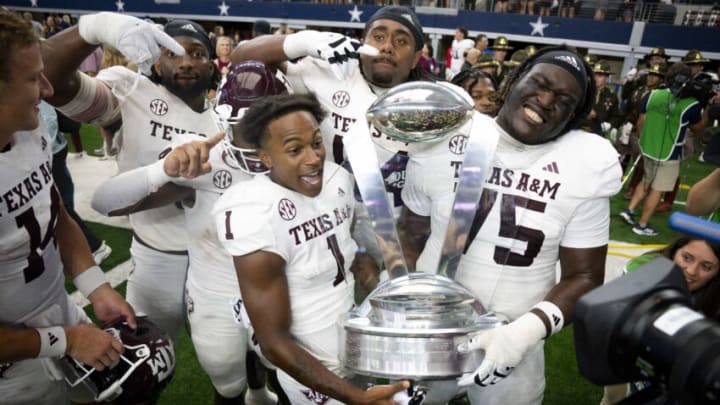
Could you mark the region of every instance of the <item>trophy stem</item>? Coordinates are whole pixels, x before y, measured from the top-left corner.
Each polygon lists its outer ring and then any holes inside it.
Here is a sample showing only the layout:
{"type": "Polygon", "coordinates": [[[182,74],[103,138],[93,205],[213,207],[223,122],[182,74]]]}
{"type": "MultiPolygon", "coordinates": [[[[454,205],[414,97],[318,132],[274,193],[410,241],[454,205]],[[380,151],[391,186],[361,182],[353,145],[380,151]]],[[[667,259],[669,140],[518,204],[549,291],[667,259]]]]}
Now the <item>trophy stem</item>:
{"type": "Polygon", "coordinates": [[[408,273],[397,231],[392,207],[385,186],[384,180],[380,172],[376,151],[369,130],[369,124],[364,116],[360,116],[352,126],[349,132],[343,137],[343,141],[349,162],[350,162],[357,186],[368,214],[370,225],[375,234],[385,265],[391,278],[403,276],[408,273]]]}

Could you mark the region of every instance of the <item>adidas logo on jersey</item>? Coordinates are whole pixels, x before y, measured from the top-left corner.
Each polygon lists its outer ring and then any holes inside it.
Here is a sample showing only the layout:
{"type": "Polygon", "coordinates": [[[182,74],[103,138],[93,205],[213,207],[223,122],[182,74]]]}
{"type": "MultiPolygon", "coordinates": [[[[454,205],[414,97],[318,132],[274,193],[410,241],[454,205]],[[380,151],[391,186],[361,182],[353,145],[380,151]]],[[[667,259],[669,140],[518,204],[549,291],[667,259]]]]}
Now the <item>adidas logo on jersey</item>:
{"type": "Polygon", "coordinates": [[[553,322],[554,326],[558,326],[560,324],[561,318],[554,314],[552,315],[553,319],[553,322]]]}
{"type": "Polygon", "coordinates": [[[557,164],[554,160],[553,162],[549,164],[542,168],[542,170],[547,171],[554,173],[559,174],[559,172],[557,164]]]}
{"type": "Polygon", "coordinates": [[[198,33],[198,32],[195,27],[191,24],[186,24],[182,26],[181,29],[184,30],[192,31],[193,32],[198,33]]]}

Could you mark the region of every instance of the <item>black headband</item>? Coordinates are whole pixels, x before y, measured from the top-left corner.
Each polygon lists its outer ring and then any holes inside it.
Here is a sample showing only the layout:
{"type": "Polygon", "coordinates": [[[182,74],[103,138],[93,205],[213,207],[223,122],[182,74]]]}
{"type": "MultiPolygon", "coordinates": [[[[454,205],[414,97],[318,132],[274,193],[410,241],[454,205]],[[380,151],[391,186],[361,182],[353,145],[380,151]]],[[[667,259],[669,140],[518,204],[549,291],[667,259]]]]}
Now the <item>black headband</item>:
{"type": "Polygon", "coordinates": [[[541,55],[533,61],[531,67],[540,63],[546,63],[553,64],[562,68],[571,73],[578,83],[582,92],[582,96],[578,107],[582,106],[584,102],[588,84],[587,73],[585,66],[583,62],[578,55],[572,52],[563,50],[557,50],[555,51],[551,51],[541,55]]]}
{"type": "Polygon", "coordinates": [[[168,22],[164,27],[164,32],[168,34],[170,37],[185,36],[191,37],[197,39],[206,47],[211,58],[214,56],[214,49],[206,32],[200,24],[189,20],[178,19],[168,22]]]}
{"type": "Polygon", "coordinates": [[[368,28],[375,20],[386,19],[395,21],[405,26],[412,33],[415,43],[415,51],[418,51],[422,49],[424,44],[424,36],[422,27],[415,13],[409,8],[402,6],[385,6],[372,15],[365,26],[366,33],[368,28]]]}

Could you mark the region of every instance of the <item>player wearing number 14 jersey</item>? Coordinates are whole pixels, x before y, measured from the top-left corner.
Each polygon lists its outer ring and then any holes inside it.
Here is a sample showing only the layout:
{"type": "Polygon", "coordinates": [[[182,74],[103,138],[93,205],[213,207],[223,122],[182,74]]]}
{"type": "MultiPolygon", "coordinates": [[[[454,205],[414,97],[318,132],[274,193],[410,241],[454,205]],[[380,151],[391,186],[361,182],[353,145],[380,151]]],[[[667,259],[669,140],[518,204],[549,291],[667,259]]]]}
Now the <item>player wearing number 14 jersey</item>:
{"type": "MultiPolygon", "coordinates": [[[[616,153],[607,140],[575,129],[590,107],[595,91],[589,66],[575,53],[564,47],[552,47],[539,52],[519,67],[503,93],[504,104],[496,120],[476,116],[467,141],[493,133],[498,134],[498,143],[469,233],[452,239],[464,248],[455,279],[470,289],[489,310],[507,318],[511,323],[475,335],[459,346],[460,351],[483,349],[486,355],[475,372],[460,379],[459,385],[468,385],[468,396],[472,404],[538,404],[542,402],[544,382],[543,340],[558,331],[570,321],[576,301],[581,295],[602,283],[609,231],[609,198],[620,189],[621,172],[616,153]],[[556,282],[556,266],[560,262],[561,280],[556,282]]],[[[445,223],[435,220],[431,232],[441,231],[443,241],[451,205],[447,196],[458,173],[453,164],[464,151],[452,138],[433,147],[436,153],[425,151],[411,158],[403,197],[407,208],[402,214],[402,224],[430,224],[421,218],[441,211],[445,223]],[[435,176],[446,172],[447,179],[443,182],[435,176]]],[[[426,253],[435,260],[418,261],[420,269],[435,271],[428,263],[436,263],[441,243],[428,243],[426,247],[437,251],[426,253]]],[[[428,231],[416,228],[403,230],[421,234],[428,231]]]]}

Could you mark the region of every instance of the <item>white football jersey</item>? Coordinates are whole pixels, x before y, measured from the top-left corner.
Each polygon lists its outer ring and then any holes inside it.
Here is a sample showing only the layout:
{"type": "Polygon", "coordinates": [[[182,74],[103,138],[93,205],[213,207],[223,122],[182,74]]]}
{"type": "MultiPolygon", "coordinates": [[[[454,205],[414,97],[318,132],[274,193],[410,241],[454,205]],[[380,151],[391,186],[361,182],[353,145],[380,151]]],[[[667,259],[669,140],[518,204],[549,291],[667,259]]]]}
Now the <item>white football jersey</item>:
{"type": "MultiPolygon", "coordinates": [[[[488,309],[514,319],[526,312],[536,303],[542,301],[549,290],[555,285],[557,264],[560,246],[571,248],[591,248],[607,244],[609,236],[609,198],[620,190],[622,173],[617,158],[617,153],[607,140],[583,131],[572,131],[551,142],[539,145],[524,145],[513,139],[492,120],[488,120],[474,130],[471,136],[481,136],[484,131],[500,131],[500,137],[491,170],[488,174],[478,210],[467,239],[466,249],[456,274],[456,280],[471,289],[488,309]]],[[[421,180],[409,180],[414,192],[406,192],[408,208],[421,215],[432,214],[435,209],[448,211],[453,203],[447,204],[447,187],[436,187],[421,180]],[[435,192],[422,198],[416,196],[435,192]]],[[[449,148],[444,148],[445,161],[439,158],[419,160],[417,171],[426,176],[457,159],[449,148]]],[[[454,182],[451,172],[445,182],[454,182]]],[[[433,256],[438,257],[440,252],[433,252],[433,256]]]]}
{"type": "MultiPolygon", "coordinates": [[[[123,95],[136,86],[125,99],[119,97],[123,124],[117,133],[119,149],[117,160],[120,173],[158,161],[162,152],[168,148],[174,135],[188,133],[195,133],[204,136],[212,136],[219,130],[211,107],[201,113],[195,112],[183,101],[161,85],[153,83],[148,77],[136,73],[122,66],[118,66],[101,70],[97,78],[107,84],[117,95],[123,95]]],[[[182,210],[177,205],[169,205],[162,207],[131,214],[130,221],[134,232],[145,242],[155,248],[168,251],[183,251],[187,249],[187,241],[182,210]]]]}
{"type": "MultiPolygon", "coordinates": [[[[177,184],[195,189],[195,200],[192,205],[186,204],[184,206],[189,258],[188,281],[206,290],[227,296],[239,296],[240,292],[232,258],[219,241],[212,213],[213,207],[222,194],[232,185],[252,179],[252,175],[248,174],[226,162],[224,149],[219,144],[210,150],[209,159],[211,166],[211,171],[193,179],[176,178],[172,181],[177,184]]],[[[176,136],[173,142],[174,146],[195,140],[203,140],[200,136],[188,134],[176,136]]]]}
{"type": "MultiPolygon", "coordinates": [[[[440,141],[431,144],[413,145],[410,151],[407,169],[407,180],[402,192],[403,202],[413,213],[431,218],[431,232],[425,246],[416,263],[416,271],[436,274],[444,241],[457,187],[459,182],[462,165],[472,122],[471,120],[453,134],[444,138],[440,141]]],[[[473,115],[475,121],[492,120],[490,117],[477,113],[473,115]]]]}
{"type": "Polygon", "coordinates": [[[55,236],[61,199],[54,185],[51,168],[52,158],[51,145],[43,123],[36,130],[16,132],[13,136],[10,148],[0,153],[0,256],[0,326],[18,325],[30,320],[53,304],[66,305],[63,268],[55,236]]]}
{"type": "Polygon", "coordinates": [[[474,40],[466,38],[460,41],[453,39],[451,46],[451,50],[450,79],[458,73],[460,72],[461,68],[464,63],[465,59],[464,53],[468,50],[474,47],[474,40]]]}
{"type": "MultiPolygon", "coordinates": [[[[313,92],[329,115],[320,124],[328,159],[349,169],[344,163],[346,158],[342,140],[358,117],[364,116],[368,109],[378,96],[365,79],[359,67],[354,70],[350,78],[342,82],[334,79],[334,74],[327,62],[316,58],[306,57],[295,63],[288,64],[287,77],[295,92],[300,93],[313,92]]],[[[395,141],[372,126],[369,131],[374,142],[379,166],[386,188],[394,207],[398,208],[402,205],[401,192],[405,182],[405,171],[408,159],[406,142],[395,141]]]]}
{"type": "Polygon", "coordinates": [[[268,176],[257,176],[251,180],[234,185],[218,200],[214,210],[218,236],[231,255],[240,256],[261,250],[276,254],[284,260],[292,314],[291,333],[303,343],[301,336],[310,334],[333,325],[341,314],[346,313],[353,304],[354,279],[350,269],[357,248],[350,231],[354,213],[353,178],[346,170],[331,162],[325,162],[322,191],[317,197],[309,197],[274,183],[268,176]]]}

